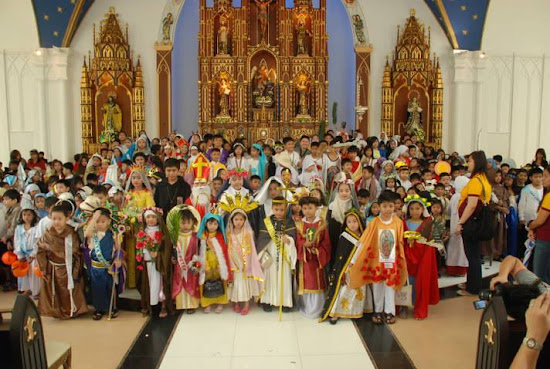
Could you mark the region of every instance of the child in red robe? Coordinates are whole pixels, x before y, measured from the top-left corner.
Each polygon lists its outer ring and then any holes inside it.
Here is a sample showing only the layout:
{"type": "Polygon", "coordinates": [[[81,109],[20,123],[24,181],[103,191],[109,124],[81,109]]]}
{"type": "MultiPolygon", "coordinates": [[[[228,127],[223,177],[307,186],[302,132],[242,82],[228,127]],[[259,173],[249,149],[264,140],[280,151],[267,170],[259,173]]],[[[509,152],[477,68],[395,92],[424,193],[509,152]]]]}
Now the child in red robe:
{"type": "Polygon", "coordinates": [[[404,225],[406,241],[405,246],[405,252],[410,282],[413,286],[414,308],[414,315],[415,319],[420,320],[427,318],[428,314],[428,304],[434,305],[439,302],[438,273],[437,266],[436,249],[424,243],[432,240],[432,229],[433,221],[427,211],[427,207],[431,205],[426,199],[422,198],[418,195],[413,195],[406,198],[406,218],[404,225]]]}
{"type": "Polygon", "coordinates": [[[302,221],[296,222],[297,234],[296,241],[298,265],[298,272],[297,276],[298,286],[298,294],[300,298],[299,304],[300,312],[307,317],[314,319],[319,318],[324,306],[325,297],[324,292],[326,287],[324,267],[330,262],[331,251],[330,240],[326,221],[317,217],[317,210],[320,204],[317,198],[307,196],[300,199],[300,204],[302,212],[304,216],[302,221]]]}

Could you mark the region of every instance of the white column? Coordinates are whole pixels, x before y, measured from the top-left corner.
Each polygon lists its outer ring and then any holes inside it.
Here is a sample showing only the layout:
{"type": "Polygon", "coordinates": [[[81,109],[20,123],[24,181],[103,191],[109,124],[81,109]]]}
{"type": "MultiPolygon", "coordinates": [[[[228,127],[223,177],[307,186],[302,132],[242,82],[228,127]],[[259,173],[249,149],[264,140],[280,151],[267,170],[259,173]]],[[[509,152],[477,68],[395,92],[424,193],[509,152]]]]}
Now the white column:
{"type": "Polygon", "coordinates": [[[483,133],[483,125],[481,121],[481,111],[482,107],[480,103],[481,90],[483,86],[483,72],[485,68],[484,55],[482,52],[455,51],[454,58],[454,77],[450,95],[451,103],[451,107],[452,125],[449,131],[450,136],[449,141],[450,149],[462,153],[468,153],[480,148],[480,133],[483,133]]]}

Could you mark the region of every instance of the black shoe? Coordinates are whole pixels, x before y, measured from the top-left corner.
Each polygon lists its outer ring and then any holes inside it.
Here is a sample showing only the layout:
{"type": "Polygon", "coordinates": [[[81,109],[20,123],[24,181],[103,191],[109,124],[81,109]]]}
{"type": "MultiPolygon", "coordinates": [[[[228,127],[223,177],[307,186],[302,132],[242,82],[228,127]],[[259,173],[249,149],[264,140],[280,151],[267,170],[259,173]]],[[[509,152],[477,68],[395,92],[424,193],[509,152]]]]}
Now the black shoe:
{"type": "Polygon", "coordinates": [[[292,308],[288,307],[283,307],[282,311],[284,312],[282,313],[290,313],[292,310],[292,308]]]}
{"type": "Polygon", "coordinates": [[[267,304],[264,304],[262,307],[265,313],[266,312],[272,312],[272,306],[267,304]]]}
{"type": "Polygon", "coordinates": [[[335,325],[337,324],[339,319],[334,320],[330,319],[329,321],[331,325],[335,325]]]}

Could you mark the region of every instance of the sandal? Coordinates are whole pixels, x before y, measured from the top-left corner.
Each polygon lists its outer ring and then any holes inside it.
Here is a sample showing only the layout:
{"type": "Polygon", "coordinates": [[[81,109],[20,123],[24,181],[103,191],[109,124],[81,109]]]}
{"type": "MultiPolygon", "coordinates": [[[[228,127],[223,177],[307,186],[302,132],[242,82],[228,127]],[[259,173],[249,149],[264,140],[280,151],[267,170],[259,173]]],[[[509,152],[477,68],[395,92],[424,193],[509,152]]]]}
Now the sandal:
{"type": "Polygon", "coordinates": [[[331,318],[329,321],[331,325],[336,325],[339,319],[340,318],[331,318]]]}
{"type": "Polygon", "coordinates": [[[110,315],[110,319],[116,319],[114,318],[118,317],[118,309],[114,309],[111,313],[110,315]]]}
{"type": "Polygon", "coordinates": [[[166,309],[162,309],[160,313],[159,314],[159,318],[161,318],[162,319],[167,317],[168,315],[166,309]]]}
{"type": "Polygon", "coordinates": [[[250,307],[246,308],[243,308],[240,313],[242,315],[240,316],[244,316],[248,315],[249,311],[250,311],[250,307]]]}
{"type": "Polygon", "coordinates": [[[141,309],[142,316],[144,317],[148,315],[149,311],[146,309],[141,309]]]}
{"type": "Polygon", "coordinates": [[[95,312],[93,315],[93,320],[97,321],[102,319],[102,318],[104,314],[99,312],[95,312]]]}
{"type": "Polygon", "coordinates": [[[233,311],[236,313],[241,313],[242,311],[242,310],[239,304],[237,302],[234,306],[233,311]]]}
{"type": "Polygon", "coordinates": [[[209,314],[211,311],[211,307],[209,306],[205,308],[204,308],[203,312],[206,314],[209,314]]]}
{"type": "Polygon", "coordinates": [[[379,325],[383,323],[381,313],[374,313],[372,317],[372,322],[379,325]]]}
{"type": "Polygon", "coordinates": [[[215,310],[215,313],[218,314],[222,313],[224,308],[224,306],[222,305],[218,305],[215,310]]]}
{"type": "Polygon", "coordinates": [[[196,310],[194,309],[187,309],[186,312],[188,315],[194,314],[196,310]]]}
{"type": "Polygon", "coordinates": [[[396,323],[396,319],[394,315],[392,314],[387,314],[385,318],[386,324],[394,324],[396,323]]]}

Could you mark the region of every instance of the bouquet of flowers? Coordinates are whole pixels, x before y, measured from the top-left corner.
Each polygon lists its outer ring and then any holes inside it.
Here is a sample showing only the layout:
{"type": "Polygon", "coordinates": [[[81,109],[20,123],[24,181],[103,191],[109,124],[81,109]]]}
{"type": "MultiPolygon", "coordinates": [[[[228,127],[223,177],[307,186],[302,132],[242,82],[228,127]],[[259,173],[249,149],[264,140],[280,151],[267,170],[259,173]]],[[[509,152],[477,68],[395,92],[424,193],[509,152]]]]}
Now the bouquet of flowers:
{"type": "Polygon", "coordinates": [[[144,250],[147,249],[149,253],[154,253],[158,252],[161,244],[162,238],[161,232],[155,232],[152,237],[147,234],[143,229],[137,233],[136,238],[137,241],[136,246],[136,261],[141,264],[136,267],[140,270],[143,270],[143,265],[141,265],[144,259],[144,250]]]}
{"type": "Polygon", "coordinates": [[[202,263],[201,263],[199,255],[194,255],[188,266],[190,272],[195,275],[198,275],[202,267],[202,263]]]}

